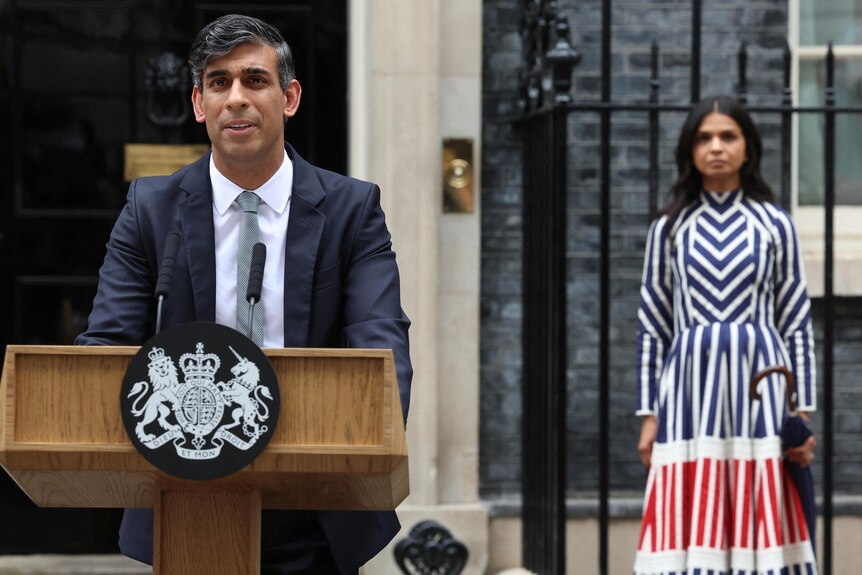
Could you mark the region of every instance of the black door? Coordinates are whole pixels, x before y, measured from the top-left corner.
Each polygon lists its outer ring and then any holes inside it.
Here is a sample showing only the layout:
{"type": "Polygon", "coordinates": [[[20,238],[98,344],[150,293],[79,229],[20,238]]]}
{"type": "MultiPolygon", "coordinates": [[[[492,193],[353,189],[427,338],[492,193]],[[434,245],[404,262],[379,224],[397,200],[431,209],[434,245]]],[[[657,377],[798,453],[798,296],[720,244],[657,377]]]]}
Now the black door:
{"type": "MultiPolygon", "coordinates": [[[[189,106],[190,80],[183,66],[194,32],[214,17],[232,12],[257,16],[278,26],[293,49],[304,97],[299,112],[287,127],[287,138],[303,157],[319,165],[343,173],[346,168],[346,112],[347,90],[346,51],[346,0],[256,0],[252,4],[163,0],[0,0],[0,194],[0,305],[4,306],[0,329],[0,352],[9,344],[69,344],[85,326],[111,226],[123,204],[129,183],[124,180],[125,144],[207,144],[205,128],[195,123],[189,106]]],[[[46,552],[115,552],[119,510],[37,509],[4,472],[0,471],[0,554],[46,552]]]]}

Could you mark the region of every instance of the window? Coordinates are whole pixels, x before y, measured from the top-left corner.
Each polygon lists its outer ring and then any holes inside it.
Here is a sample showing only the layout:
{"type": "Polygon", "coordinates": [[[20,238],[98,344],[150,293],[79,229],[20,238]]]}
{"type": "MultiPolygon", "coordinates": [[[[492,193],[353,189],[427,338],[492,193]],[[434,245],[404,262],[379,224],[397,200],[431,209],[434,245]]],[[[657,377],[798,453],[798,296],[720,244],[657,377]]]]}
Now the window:
{"type": "MultiPolygon", "coordinates": [[[[835,58],[835,104],[840,107],[862,107],[862,0],[789,0],[789,37],[793,58],[795,104],[803,106],[823,106],[826,81],[825,54],[831,41],[835,58]]],[[[862,114],[841,114],[836,116],[835,145],[835,293],[843,295],[862,295],[862,208],[862,114]]],[[[824,165],[824,116],[819,114],[800,114],[795,118],[796,142],[795,159],[794,214],[801,237],[812,295],[821,295],[823,291],[824,165]]]]}

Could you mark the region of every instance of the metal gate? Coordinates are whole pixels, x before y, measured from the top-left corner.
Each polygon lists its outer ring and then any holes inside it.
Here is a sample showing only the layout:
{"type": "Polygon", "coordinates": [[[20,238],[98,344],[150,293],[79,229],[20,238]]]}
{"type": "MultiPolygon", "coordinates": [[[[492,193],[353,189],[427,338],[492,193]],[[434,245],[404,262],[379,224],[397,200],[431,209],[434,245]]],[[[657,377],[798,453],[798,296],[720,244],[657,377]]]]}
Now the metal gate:
{"type": "MultiPolygon", "coordinates": [[[[523,61],[518,126],[523,146],[523,310],[523,356],[522,477],[523,561],[525,568],[541,573],[565,573],[567,348],[566,295],[567,120],[571,116],[599,116],[600,128],[599,308],[598,413],[599,441],[599,573],[608,574],[609,476],[609,385],[611,178],[611,117],[620,112],[645,114],[649,127],[649,167],[648,188],[650,213],[656,214],[659,183],[659,129],[663,112],[686,112],[689,106],[660,104],[659,49],[653,43],[647,101],[616,102],[611,95],[611,0],[601,2],[601,94],[599,102],[578,102],[571,97],[572,73],[581,58],[569,40],[569,25],[555,0],[521,0],[523,61]]],[[[823,313],[824,339],[818,353],[822,359],[822,429],[817,456],[823,459],[822,510],[824,547],[822,561],[825,575],[832,574],[833,464],[833,406],[834,276],[835,138],[836,115],[862,113],[862,109],[835,106],[834,59],[831,46],[825,60],[827,78],[823,106],[810,107],[792,106],[790,49],[784,50],[784,88],[773,106],[747,106],[751,112],[776,115],[781,128],[781,178],[779,190],[784,208],[790,209],[792,130],[793,115],[814,114],[824,118],[824,234],[825,240],[823,313]]],[[[700,101],[702,1],[692,0],[690,101],[700,101]]],[[[738,52],[738,99],[747,102],[747,50],[743,44],[738,52]]]]}

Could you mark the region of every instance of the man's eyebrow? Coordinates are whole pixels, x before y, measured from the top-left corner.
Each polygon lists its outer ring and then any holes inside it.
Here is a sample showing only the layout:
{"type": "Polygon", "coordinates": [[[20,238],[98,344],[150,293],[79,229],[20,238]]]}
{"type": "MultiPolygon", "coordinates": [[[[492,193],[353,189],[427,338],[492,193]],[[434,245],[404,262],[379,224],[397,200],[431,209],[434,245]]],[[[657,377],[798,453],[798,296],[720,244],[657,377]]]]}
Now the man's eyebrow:
{"type": "MultiPolygon", "coordinates": [[[[242,70],[243,75],[264,75],[268,76],[272,73],[265,68],[252,66],[246,68],[242,70]]],[[[206,78],[210,78],[224,76],[228,74],[228,71],[225,69],[215,69],[206,73],[206,78]]]]}
{"type": "Polygon", "coordinates": [[[270,75],[270,71],[268,69],[260,67],[248,67],[243,70],[243,73],[247,75],[270,75]]]}

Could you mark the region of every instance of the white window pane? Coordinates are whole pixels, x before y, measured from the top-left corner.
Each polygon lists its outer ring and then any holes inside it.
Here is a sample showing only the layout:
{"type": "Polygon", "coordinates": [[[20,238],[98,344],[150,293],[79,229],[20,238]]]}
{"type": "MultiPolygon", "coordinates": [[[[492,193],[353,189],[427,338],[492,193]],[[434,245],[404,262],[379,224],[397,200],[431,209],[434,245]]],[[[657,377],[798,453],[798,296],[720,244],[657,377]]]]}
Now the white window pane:
{"type": "MultiPolygon", "coordinates": [[[[862,114],[838,114],[835,123],[835,195],[837,205],[862,205],[862,114]]],[[[799,114],[799,205],[822,205],[824,184],[824,118],[822,114],[799,114]]],[[[837,106],[847,106],[862,107],[862,59],[842,59],[835,62],[835,97],[837,106]]],[[[818,106],[824,104],[825,66],[824,61],[800,61],[799,99],[801,106],[818,106]]]]}
{"type": "Polygon", "coordinates": [[[820,45],[825,45],[831,42],[836,45],[851,45],[862,44],[862,0],[800,0],[800,42],[801,46],[820,45]]]}

